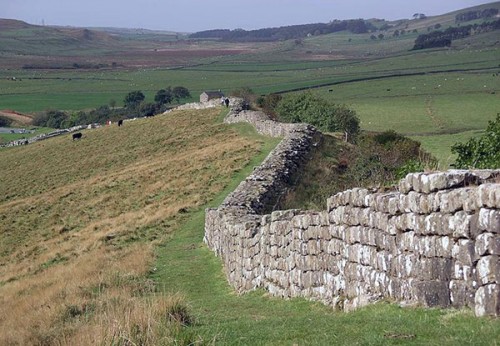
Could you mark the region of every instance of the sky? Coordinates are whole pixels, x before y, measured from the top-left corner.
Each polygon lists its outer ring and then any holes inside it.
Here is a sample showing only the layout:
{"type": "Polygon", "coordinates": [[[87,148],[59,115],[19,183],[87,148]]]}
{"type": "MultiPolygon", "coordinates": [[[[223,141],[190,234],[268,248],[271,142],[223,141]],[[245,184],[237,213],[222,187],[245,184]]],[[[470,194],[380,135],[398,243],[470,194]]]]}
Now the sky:
{"type": "Polygon", "coordinates": [[[0,0],[0,18],[17,19],[33,24],[55,25],[85,27],[107,27],[138,28],[186,32],[193,32],[214,29],[232,29],[241,28],[247,30],[298,24],[325,23],[333,19],[378,18],[392,20],[410,18],[416,13],[423,13],[428,16],[437,15],[493,1],[469,0],[216,0],[174,0],[11,0],[0,0]]]}

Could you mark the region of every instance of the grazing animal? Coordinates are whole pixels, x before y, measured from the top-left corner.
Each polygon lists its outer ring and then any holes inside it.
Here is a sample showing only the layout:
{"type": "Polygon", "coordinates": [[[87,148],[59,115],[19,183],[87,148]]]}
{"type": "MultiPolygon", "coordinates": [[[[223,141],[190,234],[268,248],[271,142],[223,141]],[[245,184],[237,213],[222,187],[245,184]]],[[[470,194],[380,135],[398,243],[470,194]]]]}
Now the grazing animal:
{"type": "Polygon", "coordinates": [[[75,132],[72,136],[73,141],[74,140],[77,140],[82,138],[82,133],[80,132],[76,133],[75,132]]]}
{"type": "Polygon", "coordinates": [[[118,122],[118,126],[122,126],[123,125],[123,121],[121,118],[118,122]]]}

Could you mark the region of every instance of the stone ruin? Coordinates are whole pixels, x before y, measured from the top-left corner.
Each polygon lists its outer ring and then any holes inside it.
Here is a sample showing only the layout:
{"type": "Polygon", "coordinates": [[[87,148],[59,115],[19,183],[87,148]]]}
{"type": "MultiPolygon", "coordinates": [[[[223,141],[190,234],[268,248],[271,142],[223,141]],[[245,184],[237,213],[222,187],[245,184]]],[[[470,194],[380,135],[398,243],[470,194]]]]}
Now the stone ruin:
{"type": "Polygon", "coordinates": [[[414,173],[401,180],[396,191],[379,193],[359,188],[341,192],[329,198],[327,210],[319,212],[296,210],[273,211],[294,175],[306,160],[318,134],[312,126],[301,124],[283,124],[269,120],[263,113],[243,111],[236,101],[225,121],[229,123],[244,121],[253,124],[261,134],[284,137],[282,142],[272,151],[262,164],[231,193],[217,209],[206,209],[204,242],[222,259],[229,283],[240,293],[262,288],[274,295],[286,298],[303,297],[319,301],[347,311],[382,299],[429,307],[470,307],[477,316],[500,316],[500,170],[451,170],[446,172],[414,173]]]}

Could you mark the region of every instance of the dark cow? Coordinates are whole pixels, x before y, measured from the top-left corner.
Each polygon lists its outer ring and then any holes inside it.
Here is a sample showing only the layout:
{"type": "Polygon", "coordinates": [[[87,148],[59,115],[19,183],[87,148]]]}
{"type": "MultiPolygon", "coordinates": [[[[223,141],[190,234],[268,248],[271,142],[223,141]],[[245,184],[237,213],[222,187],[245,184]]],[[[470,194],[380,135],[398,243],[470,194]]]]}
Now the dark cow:
{"type": "Polygon", "coordinates": [[[75,132],[72,136],[73,141],[74,140],[77,140],[82,138],[82,133],[80,132],[76,133],[75,132]]]}
{"type": "Polygon", "coordinates": [[[122,119],[118,120],[118,124],[117,122],[118,126],[122,126],[123,124],[123,120],[122,119]]]}

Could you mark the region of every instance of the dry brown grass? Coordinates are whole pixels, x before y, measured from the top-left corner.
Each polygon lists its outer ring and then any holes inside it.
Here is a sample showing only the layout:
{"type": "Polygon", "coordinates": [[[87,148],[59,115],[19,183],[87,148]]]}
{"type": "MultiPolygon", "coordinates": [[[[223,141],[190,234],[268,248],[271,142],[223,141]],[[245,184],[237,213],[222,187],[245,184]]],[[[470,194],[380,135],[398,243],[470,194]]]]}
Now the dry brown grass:
{"type": "Polygon", "coordinates": [[[9,110],[0,110],[0,116],[2,116],[10,119],[14,121],[14,125],[20,124],[18,125],[29,125],[32,123],[33,119],[31,116],[25,115],[18,112],[13,111],[9,110]]]}
{"type": "Polygon", "coordinates": [[[213,123],[220,110],[177,112],[151,119],[128,122],[122,127],[108,127],[86,131],[82,140],[73,142],[70,137],[65,136],[23,147],[0,151],[0,270],[0,344],[13,345],[40,344],[126,344],[128,338],[150,345],[167,342],[173,336],[166,332],[153,332],[169,306],[179,304],[179,297],[159,297],[153,301],[143,298],[154,291],[154,285],[145,278],[151,265],[154,245],[166,239],[190,210],[203,205],[224,188],[233,173],[242,168],[259,149],[260,142],[240,136],[235,130],[213,123]]]}

